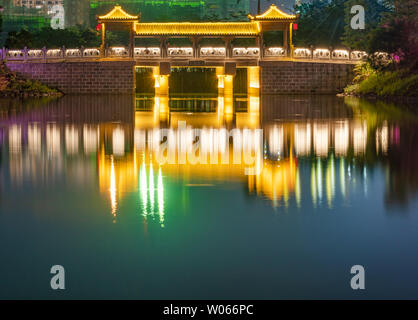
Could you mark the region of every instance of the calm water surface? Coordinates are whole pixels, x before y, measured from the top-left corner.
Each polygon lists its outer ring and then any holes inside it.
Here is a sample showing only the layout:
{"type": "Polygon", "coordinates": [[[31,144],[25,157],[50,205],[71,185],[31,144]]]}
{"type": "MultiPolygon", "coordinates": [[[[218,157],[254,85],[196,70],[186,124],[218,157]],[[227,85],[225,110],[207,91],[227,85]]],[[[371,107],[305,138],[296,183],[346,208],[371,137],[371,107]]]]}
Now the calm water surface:
{"type": "Polygon", "coordinates": [[[68,298],[215,299],[348,298],[418,298],[418,117],[399,106],[389,104],[331,97],[275,96],[247,99],[238,97],[234,101],[236,113],[230,115],[223,109],[226,103],[215,97],[148,98],[144,97],[68,96],[56,101],[0,101],[1,116],[0,139],[0,298],[68,298]],[[366,272],[366,291],[353,291],[350,286],[350,267],[357,264],[364,265],[366,272]],[[66,291],[50,290],[50,267],[57,264],[64,265],[66,273],[66,291]],[[195,160],[203,154],[218,159],[218,165],[195,160]],[[177,159],[185,154],[187,159],[182,163],[177,159]],[[170,163],[169,155],[174,155],[175,163],[170,163]],[[193,154],[193,146],[200,146],[199,150],[193,154]]]}

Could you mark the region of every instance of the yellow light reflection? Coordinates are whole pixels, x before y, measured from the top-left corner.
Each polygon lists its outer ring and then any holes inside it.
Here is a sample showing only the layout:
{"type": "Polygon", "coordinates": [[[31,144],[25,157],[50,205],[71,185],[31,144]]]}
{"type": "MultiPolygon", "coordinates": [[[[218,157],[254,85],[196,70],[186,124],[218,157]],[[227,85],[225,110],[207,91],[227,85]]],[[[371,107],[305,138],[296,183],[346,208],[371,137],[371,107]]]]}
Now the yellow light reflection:
{"type": "Polygon", "coordinates": [[[322,167],[321,160],[322,159],[318,158],[317,163],[317,167],[316,174],[317,172],[317,177],[316,182],[317,180],[318,197],[320,204],[322,200],[322,193],[323,189],[322,184],[322,167]]]}
{"type": "Polygon", "coordinates": [[[343,157],[340,161],[340,185],[341,193],[344,198],[346,198],[346,189],[345,172],[345,162],[343,157]]]}
{"type": "Polygon", "coordinates": [[[111,212],[114,217],[116,217],[117,206],[116,191],[116,179],[114,161],[113,156],[111,156],[110,184],[110,190],[109,188],[110,193],[111,207],[111,212]]]}
{"type": "Polygon", "coordinates": [[[332,208],[332,203],[335,193],[335,171],[334,159],[332,155],[331,157],[328,161],[326,172],[326,191],[328,206],[330,208],[332,208]]]}
{"type": "Polygon", "coordinates": [[[157,191],[158,195],[158,204],[160,221],[161,227],[164,227],[164,188],[162,174],[161,168],[159,168],[158,179],[157,191]]]}
{"type": "Polygon", "coordinates": [[[139,189],[140,195],[142,202],[142,213],[145,217],[148,215],[147,208],[148,203],[147,196],[147,176],[146,171],[145,160],[143,160],[142,165],[140,170],[139,181],[139,189]]]}
{"type": "Polygon", "coordinates": [[[149,190],[150,204],[150,208],[151,212],[154,212],[154,182],[153,169],[152,162],[150,162],[149,185],[149,190]]]}
{"type": "Polygon", "coordinates": [[[297,168],[296,175],[295,195],[295,198],[298,209],[299,208],[301,207],[301,192],[300,177],[299,168],[297,168]]]}
{"type": "Polygon", "coordinates": [[[315,166],[313,163],[311,170],[311,194],[313,205],[315,208],[317,205],[317,196],[318,198],[317,190],[316,175],[316,171],[315,166]]]}

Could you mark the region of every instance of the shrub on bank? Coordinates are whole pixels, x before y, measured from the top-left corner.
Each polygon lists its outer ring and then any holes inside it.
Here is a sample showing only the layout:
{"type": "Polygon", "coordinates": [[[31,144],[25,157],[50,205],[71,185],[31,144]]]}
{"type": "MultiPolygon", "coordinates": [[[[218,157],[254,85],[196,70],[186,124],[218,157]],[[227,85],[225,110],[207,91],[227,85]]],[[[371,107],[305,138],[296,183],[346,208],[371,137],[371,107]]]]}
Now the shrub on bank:
{"type": "Polygon", "coordinates": [[[37,97],[42,96],[57,96],[62,94],[58,90],[50,88],[47,86],[35,80],[26,79],[7,69],[4,63],[0,63],[0,96],[33,96],[37,97]]]}
{"type": "Polygon", "coordinates": [[[385,71],[373,69],[368,63],[364,63],[355,67],[355,77],[353,83],[345,88],[344,92],[348,95],[372,95],[381,97],[402,96],[418,96],[418,74],[412,73],[408,70],[399,70],[385,71]]]}

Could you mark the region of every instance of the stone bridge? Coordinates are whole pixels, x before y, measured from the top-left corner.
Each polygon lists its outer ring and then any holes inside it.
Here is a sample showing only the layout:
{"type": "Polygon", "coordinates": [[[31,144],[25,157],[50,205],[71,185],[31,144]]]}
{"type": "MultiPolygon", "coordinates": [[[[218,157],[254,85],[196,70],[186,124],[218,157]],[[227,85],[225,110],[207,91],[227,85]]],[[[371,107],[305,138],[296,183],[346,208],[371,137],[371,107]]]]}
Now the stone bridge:
{"type": "Polygon", "coordinates": [[[109,48],[103,56],[99,48],[53,49],[23,50],[1,50],[1,57],[9,69],[31,79],[37,80],[52,87],[56,88],[67,94],[100,94],[105,93],[126,94],[135,92],[135,66],[158,68],[160,74],[168,75],[172,67],[186,67],[190,66],[209,67],[224,67],[225,74],[234,75],[237,67],[258,66],[260,71],[260,89],[262,94],[335,94],[341,91],[353,78],[353,66],[364,58],[365,52],[339,50],[296,48],[292,57],[288,57],[284,48],[266,48],[262,56],[259,48],[233,48],[230,56],[226,56],[225,48],[214,48],[204,47],[200,48],[197,54],[193,48],[168,48],[167,54],[162,54],[159,48],[135,48],[133,57],[129,56],[128,48],[109,48]]]}

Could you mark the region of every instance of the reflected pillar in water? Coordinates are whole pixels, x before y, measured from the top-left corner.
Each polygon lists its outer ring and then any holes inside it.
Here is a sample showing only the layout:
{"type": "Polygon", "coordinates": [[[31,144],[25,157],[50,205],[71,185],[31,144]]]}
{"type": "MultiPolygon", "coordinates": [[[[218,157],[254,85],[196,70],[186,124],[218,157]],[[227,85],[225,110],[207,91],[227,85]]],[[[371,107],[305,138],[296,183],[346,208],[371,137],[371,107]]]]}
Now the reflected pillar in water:
{"type": "Polygon", "coordinates": [[[248,86],[247,90],[248,96],[248,115],[249,113],[251,127],[255,127],[258,126],[259,120],[259,116],[260,100],[259,96],[260,92],[260,72],[259,67],[247,67],[247,76],[248,86]]]}
{"type": "Polygon", "coordinates": [[[389,137],[388,131],[389,132],[387,123],[386,120],[381,128],[377,128],[376,133],[376,149],[377,155],[381,150],[382,154],[386,155],[388,151],[389,137]]]}
{"type": "Polygon", "coordinates": [[[60,154],[61,144],[60,131],[59,127],[55,124],[47,124],[46,131],[46,141],[47,151],[49,155],[56,156],[60,154]]]}
{"type": "Polygon", "coordinates": [[[65,130],[65,141],[66,153],[72,155],[77,154],[78,152],[79,143],[78,138],[78,132],[77,128],[73,125],[66,125],[65,130]]]}
{"type": "Polygon", "coordinates": [[[84,150],[85,154],[88,154],[96,152],[97,150],[99,139],[99,130],[98,126],[89,125],[85,124],[83,127],[83,142],[84,150]]]}
{"type": "Polygon", "coordinates": [[[37,123],[32,123],[28,125],[28,152],[31,154],[36,155],[34,154],[39,155],[41,152],[41,129],[39,124],[37,123]]]}
{"type": "Polygon", "coordinates": [[[270,130],[269,131],[269,152],[272,157],[273,155],[273,158],[278,159],[283,156],[283,148],[284,134],[284,130],[282,125],[276,125],[270,130]]]}
{"type": "Polygon", "coordinates": [[[168,95],[156,95],[154,99],[154,125],[158,127],[160,122],[164,122],[164,123],[168,122],[170,110],[169,112],[169,99],[168,95]]]}
{"type": "Polygon", "coordinates": [[[123,156],[125,153],[125,133],[123,129],[119,127],[115,127],[113,131],[112,136],[112,150],[114,155],[119,156],[123,156]]]}
{"type": "Polygon", "coordinates": [[[308,122],[307,124],[295,124],[294,129],[294,141],[295,151],[298,156],[302,156],[310,154],[311,148],[311,126],[308,122]]]}
{"type": "Polygon", "coordinates": [[[248,183],[249,192],[252,192],[256,187],[257,194],[263,193],[263,194],[273,201],[273,206],[277,207],[282,199],[286,208],[288,206],[290,193],[295,192],[295,199],[296,203],[300,202],[301,193],[300,189],[300,185],[298,185],[298,169],[297,165],[292,157],[289,158],[280,162],[280,165],[274,161],[266,160],[261,170],[257,176],[249,176],[248,183]]]}
{"type": "Polygon", "coordinates": [[[21,152],[22,134],[21,125],[19,125],[13,124],[9,129],[9,152],[12,154],[17,154],[21,152]]]}
{"type": "Polygon", "coordinates": [[[313,134],[314,146],[315,154],[318,156],[326,156],[328,155],[329,145],[329,125],[326,123],[314,123],[313,128],[313,134]]]}
{"type": "Polygon", "coordinates": [[[362,121],[364,122],[356,122],[353,129],[353,143],[354,153],[355,155],[364,154],[366,150],[367,140],[367,125],[366,121],[362,121]]]}
{"type": "Polygon", "coordinates": [[[349,125],[347,120],[343,121],[340,121],[335,124],[334,131],[334,139],[335,155],[338,156],[345,156],[347,153],[349,145],[349,125]]]}

